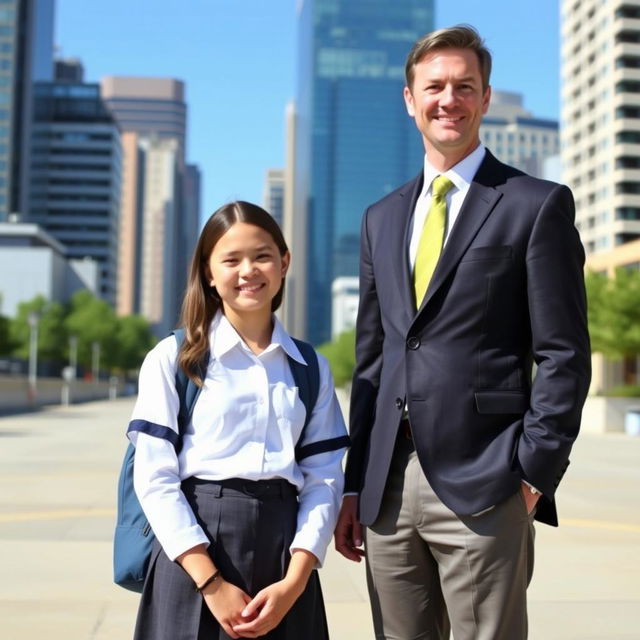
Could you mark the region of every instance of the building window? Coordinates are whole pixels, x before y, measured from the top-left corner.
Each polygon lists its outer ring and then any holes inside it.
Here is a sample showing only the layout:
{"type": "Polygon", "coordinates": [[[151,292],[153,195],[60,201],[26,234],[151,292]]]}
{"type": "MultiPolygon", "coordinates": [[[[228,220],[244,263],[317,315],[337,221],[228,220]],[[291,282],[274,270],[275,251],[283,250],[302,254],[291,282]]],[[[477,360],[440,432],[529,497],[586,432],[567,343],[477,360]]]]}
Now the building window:
{"type": "Polygon", "coordinates": [[[615,214],[615,220],[640,220],[640,207],[621,207],[616,209],[615,214]]]}
{"type": "Polygon", "coordinates": [[[623,30],[618,33],[615,37],[615,43],[640,43],[640,32],[633,30],[623,30]]]}
{"type": "Polygon", "coordinates": [[[615,86],[615,92],[618,93],[624,92],[631,93],[640,93],[640,81],[625,80],[618,82],[615,86]]]}
{"type": "Polygon", "coordinates": [[[616,143],[640,143],[640,131],[623,131],[616,134],[616,143]]]}
{"type": "Polygon", "coordinates": [[[620,182],[615,185],[615,194],[640,194],[640,182],[620,182]]]}
{"type": "Polygon", "coordinates": [[[640,18],[640,7],[635,6],[631,5],[623,5],[616,10],[615,14],[615,18],[640,18]]]}
{"type": "Polygon", "coordinates": [[[640,68],[640,57],[636,56],[627,55],[617,58],[615,64],[616,68],[640,68]]]}
{"type": "Polygon", "coordinates": [[[615,168],[629,168],[633,169],[640,168],[640,157],[630,156],[624,156],[616,158],[615,163],[615,168]]]}
{"type": "Polygon", "coordinates": [[[615,238],[615,242],[616,246],[617,246],[631,242],[640,238],[640,233],[626,232],[628,233],[622,233],[616,234],[615,238]]]}

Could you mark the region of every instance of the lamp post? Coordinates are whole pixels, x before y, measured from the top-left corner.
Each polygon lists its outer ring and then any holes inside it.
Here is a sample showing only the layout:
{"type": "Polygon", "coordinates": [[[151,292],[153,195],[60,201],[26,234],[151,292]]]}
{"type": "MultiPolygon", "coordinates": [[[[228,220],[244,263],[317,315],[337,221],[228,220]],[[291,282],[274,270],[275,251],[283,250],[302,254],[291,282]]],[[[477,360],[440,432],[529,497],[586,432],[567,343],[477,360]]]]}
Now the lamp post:
{"type": "Polygon", "coordinates": [[[94,383],[98,383],[99,379],[100,352],[100,343],[96,341],[92,343],[92,374],[94,383]]]}
{"type": "Polygon", "coordinates": [[[28,322],[30,330],[29,363],[28,361],[28,400],[30,405],[35,405],[37,397],[37,362],[38,340],[38,330],[39,316],[37,312],[33,311],[28,314],[28,322]]]}
{"type": "Polygon", "coordinates": [[[75,380],[77,377],[77,359],[78,341],[78,337],[74,335],[69,336],[69,365],[73,372],[72,376],[72,380],[75,380]]]}

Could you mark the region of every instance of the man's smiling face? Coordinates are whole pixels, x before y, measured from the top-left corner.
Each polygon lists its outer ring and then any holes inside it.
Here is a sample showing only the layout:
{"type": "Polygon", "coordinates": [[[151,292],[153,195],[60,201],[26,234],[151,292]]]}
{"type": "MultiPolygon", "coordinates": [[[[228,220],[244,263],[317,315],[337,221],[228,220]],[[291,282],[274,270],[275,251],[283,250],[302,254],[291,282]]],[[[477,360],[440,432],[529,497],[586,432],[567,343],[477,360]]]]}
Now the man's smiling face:
{"type": "Polygon", "coordinates": [[[487,111],[491,95],[490,87],[483,88],[479,62],[476,52],[467,49],[445,48],[431,51],[414,66],[413,86],[404,88],[404,96],[408,114],[413,117],[422,135],[427,157],[436,166],[442,163],[437,159],[442,157],[447,169],[460,161],[475,149],[479,142],[479,130],[483,114],[487,111]]]}

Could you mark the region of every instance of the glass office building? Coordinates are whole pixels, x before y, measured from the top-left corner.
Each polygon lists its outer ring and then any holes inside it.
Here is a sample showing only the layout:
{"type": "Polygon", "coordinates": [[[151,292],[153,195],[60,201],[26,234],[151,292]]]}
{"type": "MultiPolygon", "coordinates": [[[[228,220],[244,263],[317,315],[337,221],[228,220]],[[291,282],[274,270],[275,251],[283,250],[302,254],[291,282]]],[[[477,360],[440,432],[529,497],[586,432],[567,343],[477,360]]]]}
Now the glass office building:
{"type": "Polygon", "coordinates": [[[358,275],[360,223],[365,207],[415,176],[422,167],[423,146],[412,118],[407,115],[402,95],[406,55],[417,38],[433,29],[433,0],[405,0],[396,3],[385,0],[302,0],[299,9],[299,63],[297,85],[297,110],[295,193],[295,215],[302,215],[307,221],[306,337],[315,344],[330,340],[331,334],[332,282],[338,277],[358,275]]]}
{"type": "Polygon", "coordinates": [[[31,130],[33,81],[48,81],[52,79],[53,65],[53,30],[54,0],[0,0],[0,221],[6,221],[10,213],[26,214],[28,203],[29,175],[29,149],[31,130]]]}
{"type": "Polygon", "coordinates": [[[29,221],[38,224],[64,246],[70,259],[81,260],[86,257],[95,261],[99,267],[98,295],[111,304],[115,304],[117,265],[117,235],[121,186],[122,157],[120,133],[117,125],[101,99],[99,84],[55,83],[34,83],[34,104],[30,154],[31,158],[30,177],[29,221]]]}

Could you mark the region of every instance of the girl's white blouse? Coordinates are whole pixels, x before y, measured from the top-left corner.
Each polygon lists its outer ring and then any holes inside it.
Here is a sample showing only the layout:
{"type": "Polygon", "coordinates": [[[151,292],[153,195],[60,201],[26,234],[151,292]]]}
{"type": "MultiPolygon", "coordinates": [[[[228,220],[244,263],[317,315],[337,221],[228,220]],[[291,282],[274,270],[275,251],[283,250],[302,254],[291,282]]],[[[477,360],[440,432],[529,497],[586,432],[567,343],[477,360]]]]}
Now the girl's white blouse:
{"type": "Polygon", "coordinates": [[[254,480],[283,478],[297,487],[299,494],[297,529],[291,548],[309,550],[322,563],[334,529],[343,489],[342,459],[347,441],[345,424],[338,404],[328,363],[319,354],[320,384],[318,398],[301,444],[317,444],[322,451],[296,462],[294,451],[305,419],[305,410],[289,367],[287,356],[306,364],[295,344],[275,317],[271,343],[259,356],[253,353],[220,311],[213,320],[210,331],[210,360],[203,388],[194,408],[192,419],[183,435],[183,444],[178,456],[172,443],[178,431],[177,418],[179,402],[175,386],[178,347],[174,337],[170,336],[158,343],[147,355],[140,371],[138,396],[127,436],[135,446],[134,483],[136,493],[154,532],[167,555],[172,560],[192,547],[209,541],[196,519],[180,488],[181,481],[192,476],[207,480],[238,478],[254,480]]]}

